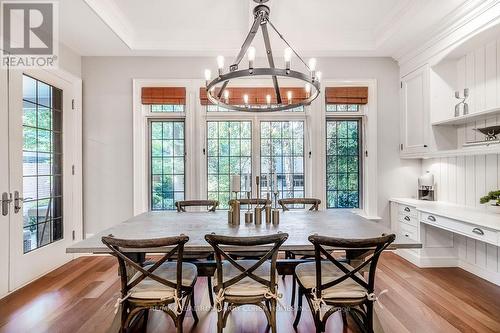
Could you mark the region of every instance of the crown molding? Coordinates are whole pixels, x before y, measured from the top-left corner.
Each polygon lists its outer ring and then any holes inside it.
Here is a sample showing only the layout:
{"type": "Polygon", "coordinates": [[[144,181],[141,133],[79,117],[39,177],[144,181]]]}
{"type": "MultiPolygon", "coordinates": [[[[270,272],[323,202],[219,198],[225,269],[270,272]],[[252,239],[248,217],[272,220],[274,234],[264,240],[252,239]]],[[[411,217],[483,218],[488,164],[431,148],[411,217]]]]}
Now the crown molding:
{"type": "Polygon", "coordinates": [[[132,27],[131,23],[126,17],[114,1],[108,0],[83,0],[92,10],[111,30],[129,49],[134,50],[134,31],[129,27],[132,27]]]}
{"type": "MultiPolygon", "coordinates": [[[[434,54],[426,55],[427,59],[448,47],[447,43],[443,43],[444,46],[436,48],[439,43],[448,37],[466,26],[477,18],[484,14],[494,7],[499,4],[499,0],[489,0],[485,1],[475,0],[469,0],[461,5],[443,20],[426,36],[421,39],[426,41],[416,47],[411,47],[401,50],[392,56],[400,65],[410,62],[414,59],[430,51],[434,54]],[[432,50],[434,48],[437,50],[432,50]]],[[[488,24],[489,20],[483,24],[488,24]]]]}

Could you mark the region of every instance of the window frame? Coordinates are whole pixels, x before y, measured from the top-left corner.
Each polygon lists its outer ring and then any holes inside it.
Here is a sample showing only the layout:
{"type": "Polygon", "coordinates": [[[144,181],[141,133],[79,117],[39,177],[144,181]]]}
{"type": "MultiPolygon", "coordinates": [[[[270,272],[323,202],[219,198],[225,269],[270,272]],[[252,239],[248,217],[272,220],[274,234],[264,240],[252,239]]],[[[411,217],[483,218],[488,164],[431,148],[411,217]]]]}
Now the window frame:
{"type": "Polygon", "coordinates": [[[364,200],[363,189],[364,181],[363,165],[364,157],[363,159],[364,136],[364,131],[363,116],[359,113],[363,111],[363,106],[359,105],[359,111],[347,112],[343,112],[340,117],[334,112],[327,112],[327,115],[325,119],[325,172],[326,180],[324,188],[325,194],[325,209],[363,209],[364,200]],[[328,207],[328,164],[328,149],[327,142],[329,138],[326,134],[329,121],[358,121],[358,207],[328,207]],[[345,116],[346,113],[352,114],[352,116],[345,116]],[[329,113],[334,113],[333,115],[329,113]]]}
{"type": "MultiPolygon", "coordinates": [[[[323,88],[318,98],[309,106],[305,107],[304,112],[292,112],[282,111],[258,114],[247,112],[221,111],[207,111],[206,106],[201,105],[199,89],[205,85],[205,80],[200,79],[133,79],[134,128],[134,215],[148,211],[147,182],[148,173],[145,164],[147,158],[144,154],[147,148],[145,144],[146,135],[144,131],[146,124],[144,120],[148,115],[142,109],[140,96],[141,88],[147,86],[186,86],[186,99],[185,112],[180,114],[185,120],[186,135],[185,142],[186,155],[185,186],[185,198],[200,199],[206,198],[208,185],[207,168],[207,155],[202,152],[207,149],[206,121],[211,120],[252,121],[252,172],[253,176],[260,175],[260,155],[254,152],[260,152],[260,121],[304,120],[304,166],[305,196],[315,197],[322,200],[321,208],[326,208],[326,194],[325,188],[326,178],[326,128],[325,123],[327,116],[342,117],[362,116],[363,125],[362,136],[362,175],[363,187],[360,196],[363,206],[355,211],[370,219],[378,219],[378,199],[379,191],[377,184],[377,79],[338,80],[324,79],[322,83],[323,88]],[[361,86],[368,86],[369,92],[368,103],[364,105],[361,112],[326,112],[324,87],[337,86],[361,86]]],[[[260,83],[252,81],[252,86],[266,86],[265,82],[260,83]]],[[[252,196],[256,195],[255,186],[252,186],[252,196]]],[[[155,112],[155,116],[163,117],[163,114],[155,112]]],[[[175,117],[180,115],[171,113],[167,116],[175,117]]]]}

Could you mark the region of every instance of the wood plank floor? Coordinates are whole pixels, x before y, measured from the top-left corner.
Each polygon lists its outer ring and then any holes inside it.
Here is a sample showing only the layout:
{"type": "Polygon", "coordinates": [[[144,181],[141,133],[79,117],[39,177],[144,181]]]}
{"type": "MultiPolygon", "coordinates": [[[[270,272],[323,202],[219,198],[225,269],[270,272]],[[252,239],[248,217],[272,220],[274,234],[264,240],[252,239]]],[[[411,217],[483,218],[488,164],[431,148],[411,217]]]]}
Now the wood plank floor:
{"type": "MultiPolygon", "coordinates": [[[[376,285],[378,290],[389,290],[380,297],[380,302],[375,308],[385,332],[500,332],[500,288],[458,268],[420,269],[391,253],[385,253],[380,261],[376,285]]],[[[104,332],[111,322],[114,315],[114,305],[120,288],[115,259],[107,256],[79,258],[48,274],[0,301],[0,332],[104,332]]],[[[194,327],[190,312],[184,323],[185,332],[215,332],[217,315],[209,309],[205,278],[199,278],[196,288],[196,299],[200,321],[194,327]]],[[[231,316],[225,332],[250,333],[267,331],[265,315],[254,307],[246,307],[231,316]]],[[[295,313],[289,306],[291,293],[291,281],[288,277],[279,287],[284,296],[281,301],[282,305],[278,313],[278,331],[283,332],[293,332],[292,324],[295,313]]],[[[172,321],[163,313],[153,312],[150,317],[148,332],[174,332],[172,321]]],[[[354,325],[351,321],[346,329],[343,325],[339,315],[330,317],[326,332],[354,332],[354,325]]],[[[305,309],[298,329],[299,333],[314,331],[310,310],[305,309]]]]}

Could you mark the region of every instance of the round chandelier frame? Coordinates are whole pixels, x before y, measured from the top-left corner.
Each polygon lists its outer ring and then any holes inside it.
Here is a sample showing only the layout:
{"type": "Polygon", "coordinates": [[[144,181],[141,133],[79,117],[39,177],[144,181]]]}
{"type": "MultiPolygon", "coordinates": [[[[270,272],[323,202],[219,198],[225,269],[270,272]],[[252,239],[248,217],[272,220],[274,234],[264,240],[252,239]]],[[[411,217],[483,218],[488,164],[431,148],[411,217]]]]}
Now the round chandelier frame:
{"type": "Polygon", "coordinates": [[[269,19],[270,10],[268,6],[262,4],[268,0],[253,0],[259,4],[254,9],[254,21],[250,30],[233,64],[229,66],[229,71],[224,74],[224,57],[217,57],[218,67],[218,76],[211,80],[210,70],[205,70],[206,87],[207,97],[210,102],[230,110],[250,112],[267,112],[282,111],[308,105],[320,95],[320,84],[321,72],[316,72],[315,68],[316,60],[310,58],[309,65],[303,60],[284,38],[274,26],[269,19]],[[228,92],[226,89],[230,81],[241,78],[249,78],[269,75],[272,79],[275,92],[276,104],[270,104],[270,95],[266,96],[267,100],[267,104],[257,106],[248,104],[248,95],[244,105],[234,105],[228,103],[228,92]],[[291,78],[305,82],[306,98],[294,103],[292,98],[288,95],[288,100],[285,104],[281,95],[278,77],[285,78],[291,78]],[[272,28],[285,43],[288,47],[285,51],[285,68],[276,68],[275,65],[268,32],[268,25],[272,28]],[[269,67],[261,68],[254,68],[253,64],[255,59],[255,50],[251,44],[260,27],[262,33],[269,67]],[[291,69],[291,57],[293,53],[305,66],[309,72],[307,74],[291,69]],[[248,56],[249,69],[237,69],[246,53],[248,56]],[[217,89],[218,84],[222,86],[217,89]]]}

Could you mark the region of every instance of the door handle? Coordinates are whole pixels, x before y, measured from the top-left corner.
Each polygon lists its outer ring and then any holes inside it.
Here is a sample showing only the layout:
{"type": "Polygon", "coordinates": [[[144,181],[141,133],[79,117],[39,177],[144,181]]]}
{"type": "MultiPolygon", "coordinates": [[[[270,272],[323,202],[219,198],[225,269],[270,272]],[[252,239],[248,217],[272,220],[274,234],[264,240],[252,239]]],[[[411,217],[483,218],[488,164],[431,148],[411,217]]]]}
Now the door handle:
{"type": "Polygon", "coordinates": [[[411,220],[410,217],[406,216],[403,218],[407,221],[410,221],[411,220]]]}
{"type": "Polygon", "coordinates": [[[404,209],[406,212],[410,212],[410,208],[409,207],[405,207],[404,209]]]}
{"type": "Polygon", "coordinates": [[[2,216],[5,216],[9,214],[9,205],[12,200],[12,196],[10,193],[4,192],[3,194],[2,192],[1,202],[1,206],[2,216]]]}
{"type": "Polygon", "coordinates": [[[430,215],[428,216],[428,220],[435,222],[436,220],[436,218],[434,216],[430,215]]]}
{"type": "Polygon", "coordinates": [[[19,203],[23,202],[23,198],[19,196],[19,191],[14,191],[14,213],[18,213],[21,209],[21,204],[19,203]]]}

